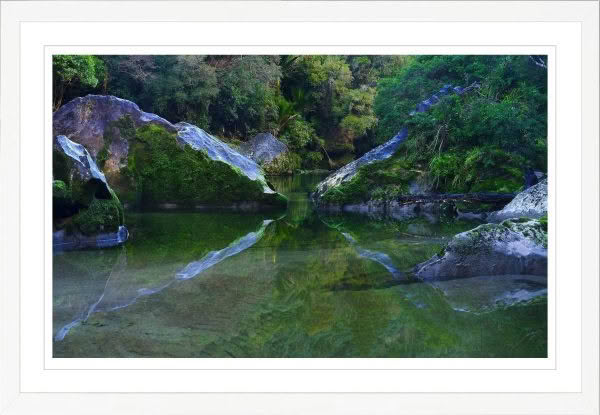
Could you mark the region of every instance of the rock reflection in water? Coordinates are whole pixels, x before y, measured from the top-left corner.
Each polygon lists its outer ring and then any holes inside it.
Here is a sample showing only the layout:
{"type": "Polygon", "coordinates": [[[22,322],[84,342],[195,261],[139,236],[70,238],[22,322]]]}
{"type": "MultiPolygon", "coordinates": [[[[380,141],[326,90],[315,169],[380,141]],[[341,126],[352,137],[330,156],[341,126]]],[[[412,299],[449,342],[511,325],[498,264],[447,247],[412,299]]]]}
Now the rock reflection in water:
{"type": "Polygon", "coordinates": [[[54,357],[544,357],[547,352],[546,282],[524,276],[504,278],[499,276],[440,282],[435,284],[423,283],[410,277],[414,266],[435,254],[457,233],[476,227],[477,222],[421,215],[402,220],[378,219],[344,212],[337,214],[316,213],[308,200],[310,190],[319,179],[308,175],[291,178],[268,178],[275,188],[291,200],[286,216],[276,219],[247,214],[217,213],[193,213],[129,214],[132,237],[122,250],[108,250],[94,253],[76,252],[55,256],[54,291],[55,328],[68,330],[77,325],[62,341],[54,341],[54,357]]]}
{"type": "Polygon", "coordinates": [[[264,220],[260,228],[255,232],[251,232],[233,242],[224,249],[209,252],[202,259],[190,263],[173,275],[167,272],[150,286],[138,286],[144,282],[131,277],[135,270],[130,270],[127,266],[126,248],[119,250],[119,256],[109,275],[103,290],[98,299],[87,308],[78,312],[73,320],[59,329],[54,336],[56,341],[61,341],[73,327],[87,320],[93,312],[112,311],[126,307],[136,302],[138,298],[159,292],[169,287],[178,280],[187,280],[195,277],[207,269],[230,257],[239,253],[251,247],[262,238],[265,228],[274,220],[264,220]]]}
{"type": "Polygon", "coordinates": [[[432,282],[431,285],[441,290],[453,308],[458,311],[470,311],[477,312],[488,311],[496,307],[509,306],[516,303],[528,301],[538,296],[547,295],[547,277],[530,275],[498,275],[494,276],[483,276],[467,278],[462,278],[432,282]]]}

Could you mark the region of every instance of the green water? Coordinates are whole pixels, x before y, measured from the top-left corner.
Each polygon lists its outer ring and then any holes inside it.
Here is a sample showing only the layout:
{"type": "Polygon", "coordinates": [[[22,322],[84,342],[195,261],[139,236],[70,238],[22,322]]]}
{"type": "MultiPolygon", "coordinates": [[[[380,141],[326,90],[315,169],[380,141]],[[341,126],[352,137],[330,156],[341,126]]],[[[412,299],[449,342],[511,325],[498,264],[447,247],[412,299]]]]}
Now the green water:
{"type": "Polygon", "coordinates": [[[291,200],[286,213],[247,214],[227,212],[129,213],[126,218],[131,240],[119,248],[58,253],[53,256],[53,310],[54,334],[53,353],[55,357],[545,357],[547,352],[547,307],[545,278],[530,276],[492,276],[452,280],[431,284],[415,281],[411,276],[412,267],[438,252],[451,236],[479,224],[432,217],[415,217],[403,221],[377,220],[351,214],[323,215],[313,211],[307,194],[323,176],[302,175],[269,180],[291,200]]]}

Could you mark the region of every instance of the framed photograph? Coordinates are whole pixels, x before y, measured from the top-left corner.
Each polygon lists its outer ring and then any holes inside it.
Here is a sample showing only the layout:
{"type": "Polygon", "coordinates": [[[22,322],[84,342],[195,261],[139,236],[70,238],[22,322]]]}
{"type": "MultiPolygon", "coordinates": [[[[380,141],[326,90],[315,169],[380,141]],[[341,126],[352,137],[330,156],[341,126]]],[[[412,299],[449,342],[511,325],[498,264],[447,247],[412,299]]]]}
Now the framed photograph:
{"type": "Polygon", "coordinates": [[[598,2],[502,2],[40,1],[2,1],[0,166],[1,210],[1,414],[335,413],[348,414],[599,414],[599,257],[598,2]]]}

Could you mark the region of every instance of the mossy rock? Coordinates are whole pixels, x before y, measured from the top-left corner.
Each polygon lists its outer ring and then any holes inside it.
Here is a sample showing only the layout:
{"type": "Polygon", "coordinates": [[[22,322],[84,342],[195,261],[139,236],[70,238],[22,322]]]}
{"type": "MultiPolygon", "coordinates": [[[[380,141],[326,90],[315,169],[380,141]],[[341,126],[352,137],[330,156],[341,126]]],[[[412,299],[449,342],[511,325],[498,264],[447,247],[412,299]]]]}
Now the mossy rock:
{"type": "MultiPolygon", "coordinates": [[[[254,205],[258,207],[285,207],[285,198],[271,190],[267,185],[260,166],[223,142],[192,125],[182,122],[175,125],[157,115],[144,112],[133,102],[112,96],[90,95],[72,100],[53,114],[53,134],[66,136],[88,149],[96,164],[102,169],[109,184],[126,204],[143,208],[154,208],[163,205],[174,205],[182,207],[254,205]]],[[[82,196],[82,204],[90,205],[94,197],[106,200],[110,196],[98,197],[93,189],[72,187],[74,197],[82,196]]],[[[55,162],[55,177],[66,182],[59,170],[70,170],[57,155],[55,162]]],[[[287,160],[288,164],[292,162],[298,164],[296,160],[287,160]]]]}
{"type": "Polygon", "coordinates": [[[262,165],[263,169],[267,175],[290,175],[300,168],[301,164],[301,159],[300,155],[289,151],[279,155],[271,160],[272,161],[267,162],[262,165]]]}
{"type": "Polygon", "coordinates": [[[285,197],[274,192],[265,193],[265,182],[258,180],[252,180],[237,167],[223,161],[211,159],[206,152],[194,149],[190,146],[177,140],[177,135],[158,125],[146,125],[135,130],[135,136],[130,142],[126,174],[132,178],[134,185],[134,197],[132,201],[139,207],[158,206],[165,203],[173,203],[183,207],[216,206],[228,206],[243,202],[250,202],[277,207],[285,207],[287,203],[285,197]]]}
{"type": "Polygon", "coordinates": [[[439,254],[415,267],[415,273],[418,278],[430,280],[453,278],[464,278],[478,276],[509,275],[547,275],[547,250],[548,244],[546,227],[538,220],[526,218],[512,220],[506,220],[499,224],[490,223],[478,226],[474,229],[456,235],[439,254]]]}
{"type": "Polygon", "coordinates": [[[409,162],[400,156],[393,156],[388,159],[361,166],[352,178],[328,189],[322,196],[321,201],[326,204],[348,204],[372,200],[386,201],[394,199],[409,192],[410,183],[417,178],[418,174],[411,166],[409,162]]]}
{"type": "Polygon", "coordinates": [[[62,135],[55,138],[53,154],[54,167],[53,194],[53,213],[55,230],[64,230],[69,234],[79,234],[87,236],[118,231],[120,226],[124,224],[124,213],[122,205],[114,191],[109,187],[104,176],[100,171],[85,147],[70,140],[62,135]]]}

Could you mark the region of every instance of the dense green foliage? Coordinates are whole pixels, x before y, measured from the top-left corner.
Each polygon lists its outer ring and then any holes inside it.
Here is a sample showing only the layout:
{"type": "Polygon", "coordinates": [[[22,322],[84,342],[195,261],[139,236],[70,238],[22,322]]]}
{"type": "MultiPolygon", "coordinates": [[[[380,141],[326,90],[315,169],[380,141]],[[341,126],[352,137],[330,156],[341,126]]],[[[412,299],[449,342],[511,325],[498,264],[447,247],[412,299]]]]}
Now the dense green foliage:
{"type": "Polygon", "coordinates": [[[104,61],[98,57],[89,55],[55,55],[53,59],[53,103],[54,109],[58,109],[61,105],[65,96],[69,100],[77,96],[84,94],[93,90],[99,85],[99,79],[106,79],[106,71],[104,61]]]}
{"type": "Polygon", "coordinates": [[[395,76],[378,80],[374,109],[379,121],[376,132],[378,142],[385,142],[406,125],[409,132],[408,139],[390,159],[362,167],[353,179],[327,191],[323,199],[327,203],[343,204],[375,199],[391,199],[407,191],[410,182],[417,182],[423,189],[444,192],[489,192],[512,193],[522,189],[525,169],[547,171],[547,73],[525,56],[421,56],[408,61],[395,76]],[[410,115],[417,103],[428,98],[446,84],[473,87],[463,95],[451,94],[425,112],[410,115]]]}
{"type": "Polygon", "coordinates": [[[246,141],[261,132],[271,132],[285,142],[297,156],[285,163],[293,169],[330,168],[339,166],[373,147],[377,120],[372,110],[378,78],[394,74],[410,59],[402,56],[220,56],[116,55],[112,56],[58,55],[54,57],[54,93],[55,107],[76,97],[91,93],[113,95],[134,101],[145,111],[155,113],[173,122],[186,121],[194,124],[229,142],[246,141]],[[63,76],[65,66],[76,71],[76,75],[63,76]]]}
{"type": "MultiPolygon", "coordinates": [[[[409,130],[409,138],[391,161],[381,164],[379,170],[371,168],[335,195],[332,200],[356,199],[339,194],[347,190],[358,194],[360,189],[369,189],[369,195],[363,192],[360,197],[386,198],[405,191],[409,180],[419,179],[425,186],[438,191],[478,192],[483,191],[516,192],[522,186],[524,169],[546,170],[547,128],[547,71],[528,56],[352,56],[316,55],[294,56],[280,55],[206,56],[114,56],[60,55],[54,57],[55,104],[89,92],[114,95],[137,102],[143,110],[158,114],[173,122],[189,121],[235,145],[248,140],[260,132],[271,132],[287,144],[292,152],[266,169],[271,174],[292,172],[301,169],[338,168],[392,137],[405,125],[409,130]],[[474,87],[463,95],[450,94],[426,112],[409,115],[418,102],[428,98],[446,84],[474,87]]],[[[99,152],[98,163],[102,164],[106,154],[99,152]]]]}
{"type": "Polygon", "coordinates": [[[523,170],[529,168],[546,171],[547,127],[547,72],[533,63],[527,56],[423,56],[413,60],[401,70],[397,76],[379,81],[374,110],[379,118],[378,141],[385,141],[404,126],[409,127],[409,139],[396,155],[405,159],[413,166],[423,171],[431,186],[440,191],[486,191],[515,192],[523,185],[523,170]],[[427,112],[409,115],[415,104],[427,98],[446,84],[465,86],[474,85],[475,81],[479,86],[461,96],[453,95],[444,98],[427,112]]]}
{"type": "Polygon", "coordinates": [[[78,214],[73,217],[73,224],[85,235],[93,235],[104,232],[114,232],[118,230],[119,225],[123,224],[123,209],[118,199],[115,194],[112,199],[100,199],[94,198],[89,207],[81,210],[78,214]]]}

